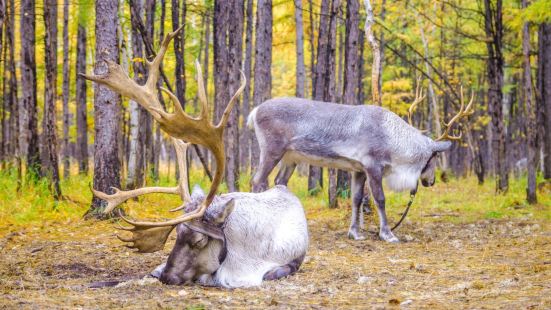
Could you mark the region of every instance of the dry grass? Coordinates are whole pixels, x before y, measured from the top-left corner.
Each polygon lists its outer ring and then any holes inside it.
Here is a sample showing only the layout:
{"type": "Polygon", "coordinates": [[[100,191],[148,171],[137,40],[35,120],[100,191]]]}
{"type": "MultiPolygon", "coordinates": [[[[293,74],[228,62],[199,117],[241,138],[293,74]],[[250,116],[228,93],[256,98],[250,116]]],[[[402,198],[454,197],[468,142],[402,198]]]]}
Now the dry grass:
{"type": "MultiPolygon", "coordinates": [[[[454,181],[428,189],[422,189],[408,219],[396,234],[404,241],[399,244],[386,244],[376,238],[376,216],[367,217],[368,240],[356,242],[346,239],[349,211],[346,200],[339,209],[330,210],[325,207],[322,196],[308,198],[298,177],[290,184],[305,205],[310,231],[310,248],[304,264],[296,275],[279,281],[267,282],[260,288],[230,290],[214,288],[164,286],[156,281],[138,280],[167,258],[173,239],[162,253],[134,254],[115,238],[115,230],[110,222],[83,221],[79,218],[86,209],[89,196],[86,179],[75,178],[64,184],[65,193],[73,200],[62,202],[56,206],[41,194],[40,186],[23,195],[3,192],[0,208],[0,308],[265,308],[383,308],[400,307],[423,308],[551,308],[551,236],[549,192],[540,192],[540,205],[526,206],[522,198],[523,181],[514,182],[508,196],[493,196],[492,183],[479,188],[472,179],[454,181]],[[111,279],[131,279],[118,288],[88,289],[88,283],[111,279]]],[[[140,201],[126,204],[134,215],[153,216],[162,204],[164,210],[179,203],[175,197],[152,195],[140,201]]],[[[396,220],[406,199],[406,195],[389,195],[389,215],[396,220]]],[[[9,177],[0,178],[0,189],[10,189],[9,177]]],[[[194,181],[202,182],[199,176],[194,181]]]]}

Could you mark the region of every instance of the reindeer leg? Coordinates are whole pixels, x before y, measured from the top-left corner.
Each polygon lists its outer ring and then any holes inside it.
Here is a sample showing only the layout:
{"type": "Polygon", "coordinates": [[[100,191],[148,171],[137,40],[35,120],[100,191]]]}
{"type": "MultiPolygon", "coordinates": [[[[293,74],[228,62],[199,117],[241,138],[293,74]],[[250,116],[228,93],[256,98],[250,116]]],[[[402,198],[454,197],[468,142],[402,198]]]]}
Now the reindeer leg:
{"type": "Polygon", "coordinates": [[[366,171],[369,177],[369,183],[372,195],[374,199],[378,209],[378,213],[380,221],[380,231],[379,235],[381,239],[385,241],[394,243],[399,242],[398,238],[394,236],[388,224],[385,208],[385,197],[382,184],[383,171],[382,167],[378,167],[374,168],[368,168],[366,171]]]}
{"type": "Polygon", "coordinates": [[[351,186],[352,196],[352,213],[351,222],[348,234],[348,238],[356,240],[365,240],[365,235],[361,232],[363,224],[363,218],[362,201],[364,194],[364,186],[366,179],[365,173],[361,172],[352,172],[352,182],[351,186]]]}
{"type": "Polygon", "coordinates": [[[282,163],[282,167],[276,177],[275,182],[276,185],[283,185],[287,186],[289,180],[293,173],[295,168],[296,168],[296,163],[291,163],[285,164],[287,163],[282,163]]]}
{"type": "Polygon", "coordinates": [[[283,155],[283,151],[276,152],[272,150],[268,150],[264,151],[261,148],[259,163],[257,170],[253,179],[253,192],[260,192],[264,191],[268,189],[268,177],[271,172],[277,164],[281,159],[283,155]]]}
{"type": "Polygon", "coordinates": [[[295,259],[289,263],[285,265],[276,267],[267,272],[263,277],[263,280],[275,280],[291,275],[296,272],[299,268],[301,264],[304,259],[304,255],[300,257],[295,259]]]}

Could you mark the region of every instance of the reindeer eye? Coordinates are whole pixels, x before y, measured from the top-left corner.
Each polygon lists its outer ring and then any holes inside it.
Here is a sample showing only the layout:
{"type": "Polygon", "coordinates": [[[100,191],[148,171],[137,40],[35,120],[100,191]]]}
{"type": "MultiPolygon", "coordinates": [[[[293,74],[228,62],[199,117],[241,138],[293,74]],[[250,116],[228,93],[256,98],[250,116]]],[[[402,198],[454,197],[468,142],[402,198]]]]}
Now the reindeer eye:
{"type": "Polygon", "coordinates": [[[207,237],[201,234],[201,235],[197,241],[193,242],[192,247],[197,248],[204,248],[202,247],[206,246],[208,239],[207,237]]]}

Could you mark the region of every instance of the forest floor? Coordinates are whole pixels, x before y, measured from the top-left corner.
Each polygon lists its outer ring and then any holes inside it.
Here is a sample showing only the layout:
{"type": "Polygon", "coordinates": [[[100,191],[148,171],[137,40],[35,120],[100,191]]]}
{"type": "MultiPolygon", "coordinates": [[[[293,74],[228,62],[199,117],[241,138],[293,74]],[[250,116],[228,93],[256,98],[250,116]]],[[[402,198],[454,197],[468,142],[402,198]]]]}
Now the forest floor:
{"type": "MultiPolygon", "coordinates": [[[[142,278],[165,260],[174,241],[173,236],[163,251],[149,254],[137,254],[121,245],[112,222],[86,221],[81,219],[90,198],[85,179],[63,184],[68,200],[54,205],[36,189],[17,198],[9,181],[0,179],[0,271],[0,308],[26,309],[71,308],[185,308],[194,309],[247,308],[317,308],[321,309],[370,308],[532,308],[551,309],[551,192],[549,187],[540,188],[540,204],[528,206],[523,199],[523,181],[514,181],[508,196],[494,196],[492,183],[479,187],[474,179],[462,179],[421,189],[408,218],[395,234],[402,240],[398,245],[385,243],[377,239],[377,215],[366,215],[367,241],[347,240],[349,203],[344,199],[338,209],[327,209],[323,197],[308,197],[299,185],[297,192],[305,207],[310,233],[310,246],[304,263],[295,275],[278,281],[268,282],[257,288],[235,289],[206,288],[197,286],[166,286],[153,279],[142,278]],[[109,280],[127,280],[115,288],[89,289],[89,283],[109,280]]],[[[147,216],[156,213],[160,204],[178,205],[178,199],[161,195],[150,195],[139,202],[128,202],[124,207],[134,216],[147,216]]],[[[390,194],[388,212],[393,222],[398,219],[408,195],[390,194]]],[[[295,180],[290,187],[299,183],[295,180]]]]}

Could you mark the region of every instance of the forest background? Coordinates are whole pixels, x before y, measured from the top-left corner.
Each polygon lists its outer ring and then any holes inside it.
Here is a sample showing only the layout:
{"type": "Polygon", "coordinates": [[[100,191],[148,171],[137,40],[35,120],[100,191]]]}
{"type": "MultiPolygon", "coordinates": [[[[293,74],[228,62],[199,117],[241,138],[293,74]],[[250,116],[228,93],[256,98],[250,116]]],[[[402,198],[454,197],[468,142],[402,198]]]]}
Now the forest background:
{"type": "MultiPolygon", "coordinates": [[[[495,193],[507,193],[511,175],[526,176],[526,201],[537,202],[537,183],[546,184],[551,176],[551,2],[547,0],[527,1],[367,1],[363,4],[356,0],[288,1],[181,1],[177,0],[109,1],[2,0],[0,4],[1,48],[1,138],[0,158],[3,178],[19,193],[42,182],[54,201],[65,199],[60,181],[74,176],[84,180],[92,174],[94,188],[107,192],[112,187],[133,188],[161,182],[160,176],[172,177],[176,169],[174,152],[169,140],[146,112],[134,102],[112,94],[95,94],[93,85],[77,74],[94,70],[94,64],[102,63],[97,51],[107,50],[139,82],[147,75],[143,59],[151,59],[165,34],[185,23],[183,34],[176,39],[163,64],[163,86],[174,91],[189,113],[197,112],[197,102],[194,61],[202,63],[214,118],[219,118],[243,69],[248,82],[245,92],[232,116],[225,137],[227,151],[226,190],[246,190],[259,157],[254,135],[245,125],[248,111],[270,97],[295,96],[349,104],[379,104],[405,118],[419,83],[428,94],[412,115],[413,124],[434,136],[442,131],[442,125],[458,111],[462,97],[475,96],[475,113],[453,131],[464,135],[440,160],[441,180],[476,176],[478,183],[495,182],[495,193]]],[[[303,167],[297,173],[308,177],[308,193],[314,195],[322,189],[328,194],[329,206],[337,206],[338,197],[348,196],[348,173],[330,170],[325,176],[320,169],[303,167]]],[[[204,171],[203,178],[208,177],[213,169],[209,153],[196,146],[191,158],[195,168],[204,171]]],[[[94,198],[91,210],[102,208],[103,201],[94,198]]]]}

